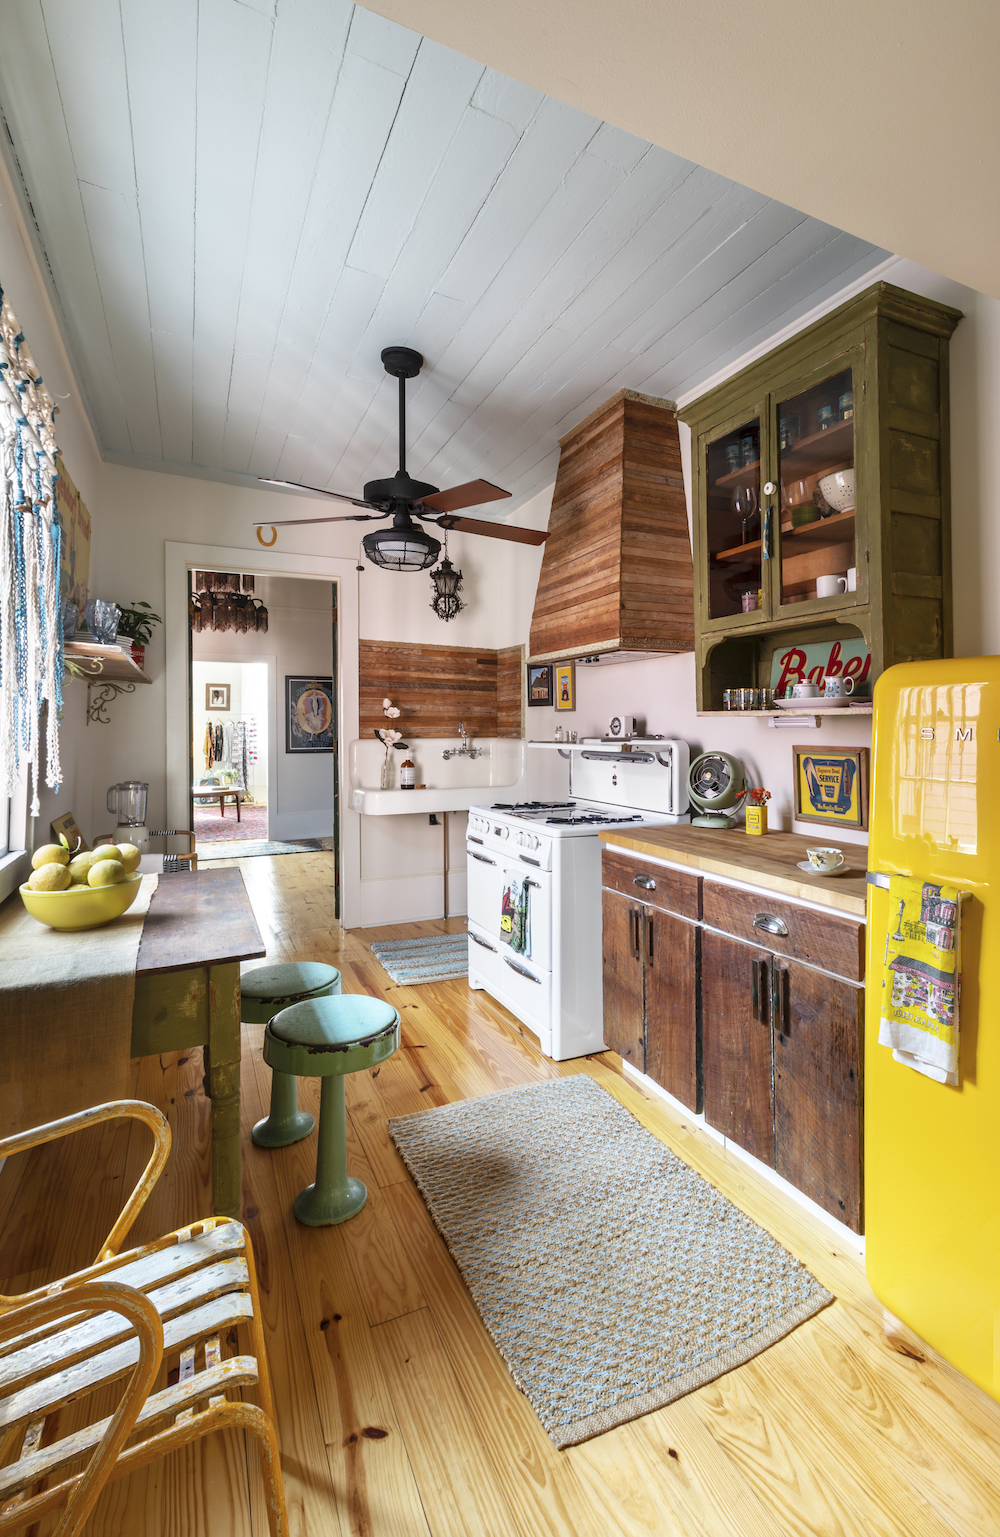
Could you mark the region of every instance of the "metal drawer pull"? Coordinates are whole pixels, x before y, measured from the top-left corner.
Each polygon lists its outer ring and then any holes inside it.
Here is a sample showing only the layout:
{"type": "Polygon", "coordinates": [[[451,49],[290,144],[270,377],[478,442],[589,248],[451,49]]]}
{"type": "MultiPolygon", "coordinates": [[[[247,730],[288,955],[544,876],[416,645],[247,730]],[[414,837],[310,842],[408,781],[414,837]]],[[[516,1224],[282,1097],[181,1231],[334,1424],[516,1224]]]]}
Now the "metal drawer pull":
{"type": "Polygon", "coordinates": [[[473,850],[469,850],[468,852],[473,859],[495,866],[497,862],[484,855],[478,853],[473,850]]]}
{"type": "Polygon", "coordinates": [[[541,985],[541,979],[536,977],[526,969],[518,965],[506,956],[503,956],[504,962],[512,969],[520,975],[535,983],[537,985],[541,985]]]}
{"type": "Polygon", "coordinates": [[[496,947],[489,944],[475,934],[470,932],[469,937],[480,946],[489,950],[493,953],[497,953],[496,947]]]}
{"type": "Polygon", "coordinates": [[[519,859],[523,862],[527,863],[537,868],[540,867],[540,860],[532,858],[523,854],[519,854],[519,859]]]}
{"type": "Polygon", "coordinates": [[[654,879],[646,875],[638,875],[633,878],[633,885],[651,891],[656,889],[656,884],[654,879]]]}
{"type": "Polygon", "coordinates": [[[654,961],[653,921],[647,914],[645,918],[645,960],[648,967],[652,968],[654,961]]]}
{"type": "Polygon", "coordinates": [[[762,958],[755,958],[752,962],[751,988],[752,1016],[756,1022],[766,1022],[766,1012],[767,1006],[765,988],[766,990],[767,961],[762,958]]]}
{"type": "Polygon", "coordinates": [[[640,912],[636,909],[629,909],[629,926],[630,952],[633,959],[637,960],[641,959],[640,942],[640,912]]]}
{"type": "Polygon", "coordinates": [[[522,882],[523,886],[541,890],[543,884],[528,877],[524,877],[522,882]]]}
{"type": "Polygon", "coordinates": [[[483,843],[483,839],[471,834],[467,834],[469,842],[474,842],[481,846],[483,843]]]}
{"type": "Polygon", "coordinates": [[[780,936],[787,937],[789,932],[786,924],[779,918],[771,914],[763,913],[754,914],[752,922],[755,928],[780,936]]]}
{"type": "Polygon", "coordinates": [[[789,975],[788,969],[784,967],[775,967],[773,980],[775,1025],[779,1033],[786,1036],[790,1034],[789,975]]]}

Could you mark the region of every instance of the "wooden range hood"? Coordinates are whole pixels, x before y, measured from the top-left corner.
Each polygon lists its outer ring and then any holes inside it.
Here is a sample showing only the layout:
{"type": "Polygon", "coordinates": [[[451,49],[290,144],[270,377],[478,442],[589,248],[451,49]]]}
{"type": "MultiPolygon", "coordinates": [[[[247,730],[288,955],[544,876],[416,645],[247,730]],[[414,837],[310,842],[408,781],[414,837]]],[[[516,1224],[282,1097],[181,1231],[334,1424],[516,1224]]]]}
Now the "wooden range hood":
{"type": "Polygon", "coordinates": [[[560,440],[561,453],[530,632],[530,662],[600,656],[609,661],[694,650],[693,572],[675,407],[673,403],[624,389],[560,440]]]}

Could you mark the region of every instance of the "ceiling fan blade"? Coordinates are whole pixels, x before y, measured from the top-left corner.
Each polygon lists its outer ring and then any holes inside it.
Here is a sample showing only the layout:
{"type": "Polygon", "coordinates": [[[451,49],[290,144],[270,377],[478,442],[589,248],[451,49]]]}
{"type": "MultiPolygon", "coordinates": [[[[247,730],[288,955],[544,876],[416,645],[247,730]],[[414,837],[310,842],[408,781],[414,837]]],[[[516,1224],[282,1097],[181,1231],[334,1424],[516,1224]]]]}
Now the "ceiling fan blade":
{"type": "Polygon", "coordinates": [[[288,526],[346,521],[366,521],[383,519],[387,514],[375,512],[366,514],[338,515],[321,518],[298,519],[292,520],[275,520],[271,519],[254,522],[252,526],[256,528],[288,526]]]}
{"type": "Polygon", "coordinates": [[[377,510],[376,504],[339,493],[287,481],[265,477],[257,477],[261,483],[283,488],[300,489],[318,495],[346,502],[359,507],[369,507],[377,510]]]}
{"type": "Polygon", "coordinates": [[[511,493],[500,488],[487,481],[479,479],[421,498],[422,505],[433,511],[446,513],[496,500],[510,497],[511,493]]]}
{"type": "Polygon", "coordinates": [[[502,523],[496,523],[447,514],[436,520],[437,526],[446,529],[532,545],[542,545],[548,537],[548,531],[534,530],[502,523]]]}

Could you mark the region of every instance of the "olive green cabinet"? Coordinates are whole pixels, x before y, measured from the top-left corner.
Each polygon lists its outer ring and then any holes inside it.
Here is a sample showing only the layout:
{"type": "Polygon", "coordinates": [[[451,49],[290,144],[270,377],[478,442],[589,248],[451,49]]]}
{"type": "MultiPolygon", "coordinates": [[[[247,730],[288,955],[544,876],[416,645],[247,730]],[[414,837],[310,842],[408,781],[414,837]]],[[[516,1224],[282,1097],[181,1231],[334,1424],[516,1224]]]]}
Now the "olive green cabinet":
{"type": "Polygon", "coordinates": [[[724,688],[770,686],[772,658],[778,648],[839,640],[871,653],[865,684],[895,662],[940,658],[951,654],[950,489],[948,414],[948,344],[961,312],[878,283],[746,368],[679,413],[691,429],[694,502],[695,623],[699,710],[721,710],[724,688]]]}

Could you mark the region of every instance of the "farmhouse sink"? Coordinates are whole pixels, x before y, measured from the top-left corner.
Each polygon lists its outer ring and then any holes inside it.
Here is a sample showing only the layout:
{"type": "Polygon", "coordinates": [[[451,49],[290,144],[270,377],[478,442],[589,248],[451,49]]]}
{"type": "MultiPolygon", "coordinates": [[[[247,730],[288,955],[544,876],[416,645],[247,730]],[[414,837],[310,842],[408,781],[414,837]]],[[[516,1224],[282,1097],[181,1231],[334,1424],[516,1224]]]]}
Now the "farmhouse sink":
{"type": "Polygon", "coordinates": [[[408,748],[406,752],[390,749],[395,779],[398,783],[399,763],[409,756],[415,762],[417,782],[427,784],[422,790],[379,789],[384,750],[376,738],[351,742],[348,763],[352,810],[367,815],[394,815],[468,810],[471,806],[498,798],[515,800],[525,798],[526,753],[524,740],[508,738],[469,738],[469,745],[482,751],[474,760],[464,755],[443,759],[443,750],[461,748],[460,737],[421,739],[407,735],[408,748]]]}

